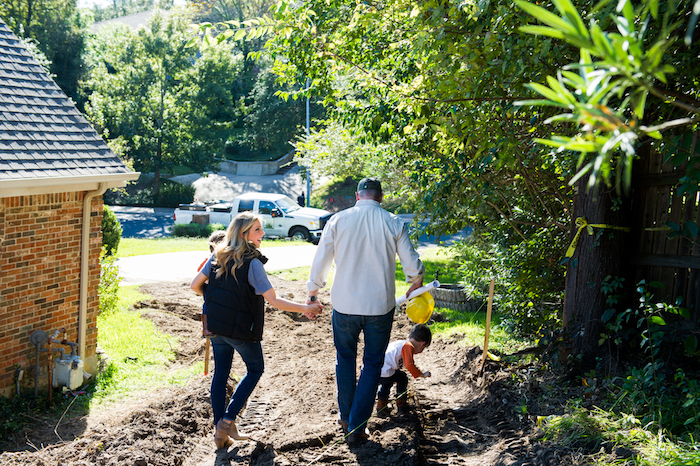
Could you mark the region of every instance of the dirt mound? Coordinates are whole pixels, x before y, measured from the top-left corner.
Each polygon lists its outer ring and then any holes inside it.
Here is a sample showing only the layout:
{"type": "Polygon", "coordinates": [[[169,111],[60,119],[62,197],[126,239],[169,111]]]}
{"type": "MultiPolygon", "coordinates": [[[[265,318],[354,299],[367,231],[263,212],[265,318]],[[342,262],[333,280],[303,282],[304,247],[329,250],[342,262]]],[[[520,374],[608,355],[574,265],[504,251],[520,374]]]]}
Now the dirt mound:
{"type": "MultiPolygon", "coordinates": [[[[575,459],[533,444],[536,432],[532,418],[520,409],[529,386],[526,382],[530,367],[511,369],[491,361],[482,373],[480,348],[462,346],[455,340],[435,340],[429,349],[415,358],[419,368],[432,371],[432,377],[410,382],[411,413],[369,419],[370,442],[350,447],[343,439],[335,403],[334,354],[330,324],[331,305],[327,304],[323,315],[315,321],[267,307],[263,347],[265,354],[265,373],[238,422],[240,431],[251,435],[251,440],[238,442],[228,449],[215,450],[209,396],[210,375],[200,377],[184,388],[160,390],[81,419],[66,420],[59,431],[52,423],[17,434],[12,451],[0,454],[0,465],[225,465],[243,463],[250,465],[293,465],[322,464],[399,465],[439,464],[466,465],[578,464],[575,459]]],[[[154,297],[135,306],[163,331],[180,337],[177,364],[188,365],[200,360],[205,355],[200,320],[201,300],[184,284],[143,285],[140,290],[154,297]]],[[[301,302],[306,296],[304,284],[270,277],[278,295],[301,302]]],[[[392,339],[405,338],[412,324],[403,313],[396,316],[392,339]]],[[[244,374],[245,368],[239,357],[234,359],[230,389],[236,384],[235,374],[244,374]]],[[[321,292],[321,302],[329,303],[329,294],[321,292]]]]}

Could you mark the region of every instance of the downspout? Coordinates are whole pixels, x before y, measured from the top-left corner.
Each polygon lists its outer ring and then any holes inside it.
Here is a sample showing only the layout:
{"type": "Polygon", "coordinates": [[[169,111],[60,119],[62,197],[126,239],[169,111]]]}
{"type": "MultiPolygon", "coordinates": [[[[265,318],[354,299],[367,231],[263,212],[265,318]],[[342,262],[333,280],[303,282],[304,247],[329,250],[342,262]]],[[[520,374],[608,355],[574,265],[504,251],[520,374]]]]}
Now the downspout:
{"type": "Polygon", "coordinates": [[[90,238],[91,210],[91,203],[93,198],[104,194],[107,188],[107,183],[100,182],[97,190],[86,192],[84,199],[83,206],[82,232],[81,245],[80,287],[79,293],[79,311],[78,332],[79,354],[84,362],[86,357],[85,350],[86,352],[87,314],[87,300],[89,277],[89,260],[90,238]]]}

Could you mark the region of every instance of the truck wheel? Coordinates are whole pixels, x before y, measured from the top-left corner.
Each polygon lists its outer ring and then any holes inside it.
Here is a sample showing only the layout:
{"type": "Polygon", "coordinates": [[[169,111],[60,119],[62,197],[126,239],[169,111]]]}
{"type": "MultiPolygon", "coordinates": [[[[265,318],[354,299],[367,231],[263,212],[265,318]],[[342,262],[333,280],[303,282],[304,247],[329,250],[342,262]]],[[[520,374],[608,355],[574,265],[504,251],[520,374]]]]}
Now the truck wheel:
{"type": "Polygon", "coordinates": [[[306,228],[302,227],[295,227],[290,230],[289,236],[292,240],[296,240],[311,241],[311,236],[309,232],[306,228]]]}

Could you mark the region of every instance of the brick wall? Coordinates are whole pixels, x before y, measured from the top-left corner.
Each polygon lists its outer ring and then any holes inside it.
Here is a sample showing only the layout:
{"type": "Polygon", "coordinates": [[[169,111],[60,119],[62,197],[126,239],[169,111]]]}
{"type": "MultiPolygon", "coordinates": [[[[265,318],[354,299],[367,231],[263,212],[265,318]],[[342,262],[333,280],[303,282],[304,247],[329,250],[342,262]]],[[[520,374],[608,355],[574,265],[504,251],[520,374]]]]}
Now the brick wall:
{"type": "MultiPolygon", "coordinates": [[[[36,330],[43,330],[50,336],[59,329],[65,326],[67,341],[77,342],[78,332],[82,214],[84,191],[52,194],[0,198],[0,392],[4,395],[14,394],[16,364],[25,370],[23,385],[34,388],[35,347],[30,343],[30,334],[36,330]]],[[[98,290],[100,268],[99,259],[101,244],[102,199],[98,196],[92,200],[91,211],[88,295],[87,302],[87,327],[85,359],[95,355],[97,333],[96,320],[99,305],[98,290]]],[[[39,382],[45,386],[47,381],[47,352],[40,354],[40,367],[39,382]]],[[[69,351],[71,347],[58,345],[69,351]]]]}

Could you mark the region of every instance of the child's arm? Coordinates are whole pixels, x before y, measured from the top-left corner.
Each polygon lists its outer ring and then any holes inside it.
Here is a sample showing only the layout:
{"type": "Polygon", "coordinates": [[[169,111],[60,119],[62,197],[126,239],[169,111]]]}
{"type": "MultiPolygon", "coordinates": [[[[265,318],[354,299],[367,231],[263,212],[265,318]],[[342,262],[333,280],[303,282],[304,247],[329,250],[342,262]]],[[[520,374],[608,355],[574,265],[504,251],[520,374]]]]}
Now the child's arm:
{"type": "Polygon", "coordinates": [[[203,295],[205,282],[208,280],[208,277],[201,272],[200,271],[191,283],[191,288],[195,293],[199,295],[203,295]]]}
{"type": "Polygon", "coordinates": [[[402,348],[401,353],[404,366],[411,374],[414,378],[425,377],[429,377],[431,376],[430,372],[423,372],[415,365],[413,357],[413,347],[408,341],[402,348]]]}
{"type": "Polygon", "coordinates": [[[272,306],[285,311],[309,314],[315,316],[321,313],[323,309],[323,306],[317,302],[306,304],[297,303],[283,298],[277,297],[274,288],[271,288],[262,294],[262,295],[268,302],[272,306]]]}

